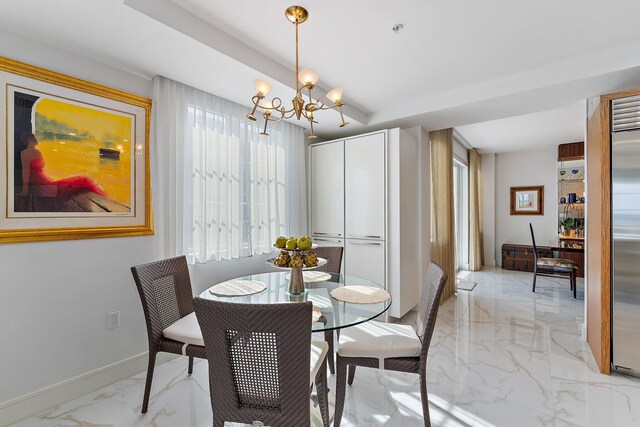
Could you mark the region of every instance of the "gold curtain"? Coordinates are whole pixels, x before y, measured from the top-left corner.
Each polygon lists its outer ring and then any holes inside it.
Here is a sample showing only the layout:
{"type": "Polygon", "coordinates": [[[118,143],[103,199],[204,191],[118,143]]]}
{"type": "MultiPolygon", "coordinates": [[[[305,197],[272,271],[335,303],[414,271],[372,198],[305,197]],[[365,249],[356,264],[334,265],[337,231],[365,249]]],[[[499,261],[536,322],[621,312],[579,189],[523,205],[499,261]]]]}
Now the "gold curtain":
{"type": "Polygon", "coordinates": [[[456,289],[455,242],[453,186],[453,128],[430,132],[431,174],[431,228],[432,232],[431,241],[431,260],[442,267],[449,276],[442,295],[442,302],[454,294],[456,289]]]}
{"type": "Polygon", "coordinates": [[[482,227],[481,204],[482,197],[481,188],[481,160],[480,155],[475,149],[469,150],[469,268],[472,272],[481,270],[483,263],[483,240],[482,227]]]}

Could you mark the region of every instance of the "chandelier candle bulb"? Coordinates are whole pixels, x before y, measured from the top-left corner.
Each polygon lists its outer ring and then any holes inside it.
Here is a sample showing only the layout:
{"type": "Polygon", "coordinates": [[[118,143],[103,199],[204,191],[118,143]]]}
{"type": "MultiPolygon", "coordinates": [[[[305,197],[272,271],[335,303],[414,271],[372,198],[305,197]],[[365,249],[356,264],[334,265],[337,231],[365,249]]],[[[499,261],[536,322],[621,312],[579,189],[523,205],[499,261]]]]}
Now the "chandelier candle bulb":
{"type": "Polygon", "coordinates": [[[252,121],[256,121],[255,113],[259,108],[265,121],[262,135],[268,135],[267,130],[268,121],[277,121],[295,118],[299,120],[303,117],[310,123],[310,132],[309,139],[317,138],[314,134],[314,124],[319,123],[314,118],[314,111],[337,109],[341,119],[340,128],[349,124],[344,119],[342,108],[342,88],[336,88],[327,93],[327,98],[334,103],[330,105],[320,98],[314,101],[312,92],[319,78],[318,74],[311,68],[305,68],[299,71],[298,60],[299,56],[298,27],[308,19],[308,13],[306,9],[300,6],[291,6],[285,10],[285,17],[295,25],[295,34],[296,60],[295,75],[296,91],[290,110],[284,107],[280,98],[276,97],[269,101],[265,100],[265,96],[272,88],[270,84],[260,79],[255,80],[254,84],[257,94],[252,97],[253,110],[245,116],[252,121]],[[305,89],[309,99],[306,104],[303,95],[305,89]]]}
{"type": "Polygon", "coordinates": [[[333,89],[327,93],[326,97],[337,105],[341,103],[342,96],[343,90],[342,88],[335,88],[333,89]]]}
{"type": "Polygon", "coordinates": [[[305,68],[299,71],[299,80],[303,85],[308,86],[314,86],[317,82],[319,80],[319,76],[318,75],[313,69],[309,68],[305,68]]]}
{"type": "Polygon", "coordinates": [[[272,87],[270,83],[257,79],[259,80],[255,80],[254,85],[258,93],[259,94],[263,95],[263,96],[268,94],[271,91],[272,87]]]}

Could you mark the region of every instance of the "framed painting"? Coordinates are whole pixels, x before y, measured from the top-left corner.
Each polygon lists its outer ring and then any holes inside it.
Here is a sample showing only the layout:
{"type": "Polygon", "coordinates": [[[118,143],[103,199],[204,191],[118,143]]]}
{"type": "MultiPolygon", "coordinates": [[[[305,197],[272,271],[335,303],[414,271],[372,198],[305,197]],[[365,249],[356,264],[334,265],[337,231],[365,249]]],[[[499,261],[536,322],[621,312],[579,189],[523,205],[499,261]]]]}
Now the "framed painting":
{"type": "Polygon", "coordinates": [[[59,240],[153,234],[150,186],[149,155],[149,132],[151,103],[148,99],[15,61],[0,57],[0,104],[4,110],[0,116],[0,128],[5,136],[5,149],[0,150],[0,164],[5,169],[0,175],[0,188],[4,195],[0,199],[0,242],[59,240]]]}
{"type": "Polygon", "coordinates": [[[510,215],[544,215],[544,186],[529,186],[527,187],[510,187],[510,215]]]}

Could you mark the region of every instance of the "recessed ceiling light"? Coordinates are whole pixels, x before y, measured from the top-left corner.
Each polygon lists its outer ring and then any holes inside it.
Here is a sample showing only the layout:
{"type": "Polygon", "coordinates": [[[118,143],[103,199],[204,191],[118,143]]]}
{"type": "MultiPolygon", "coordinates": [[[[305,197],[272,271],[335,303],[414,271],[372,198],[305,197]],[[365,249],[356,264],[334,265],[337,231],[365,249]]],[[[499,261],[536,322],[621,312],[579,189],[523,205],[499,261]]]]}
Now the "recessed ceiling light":
{"type": "Polygon", "coordinates": [[[403,28],[404,27],[403,24],[397,24],[392,27],[392,31],[396,34],[400,34],[399,33],[403,28]]]}

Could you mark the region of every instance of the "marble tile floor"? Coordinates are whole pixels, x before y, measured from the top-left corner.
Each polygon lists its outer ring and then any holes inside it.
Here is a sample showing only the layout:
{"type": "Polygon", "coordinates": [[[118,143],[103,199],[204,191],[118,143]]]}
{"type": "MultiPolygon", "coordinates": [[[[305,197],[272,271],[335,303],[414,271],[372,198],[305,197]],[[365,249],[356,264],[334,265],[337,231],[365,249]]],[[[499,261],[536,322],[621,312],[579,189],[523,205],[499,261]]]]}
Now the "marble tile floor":
{"type": "MultiPolygon", "coordinates": [[[[428,361],[428,383],[432,425],[449,427],[472,426],[562,426],[640,426],[640,379],[618,375],[606,376],[598,373],[595,362],[582,338],[582,327],[584,315],[582,280],[578,281],[578,300],[572,298],[567,280],[539,278],[536,294],[531,292],[531,274],[490,269],[470,274],[464,279],[478,282],[473,292],[462,291],[441,306],[428,361]]],[[[117,383],[16,424],[20,427],[84,426],[209,426],[211,422],[206,361],[196,361],[192,377],[186,374],[187,358],[179,358],[156,367],[149,414],[139,414],[144,384],[143,373],[117,383]]],[[[415,375],[358,368],[354,385],[348,389],[342,426],[393,426],[410,427],[423,425],[418,379],[415,375]]],[[[404,323],[415,324],[416,314],[412,312],[402,319],[404,323]]],[[[333,388],[335,378],[331,376],[330,383],[333,388]]]]}

